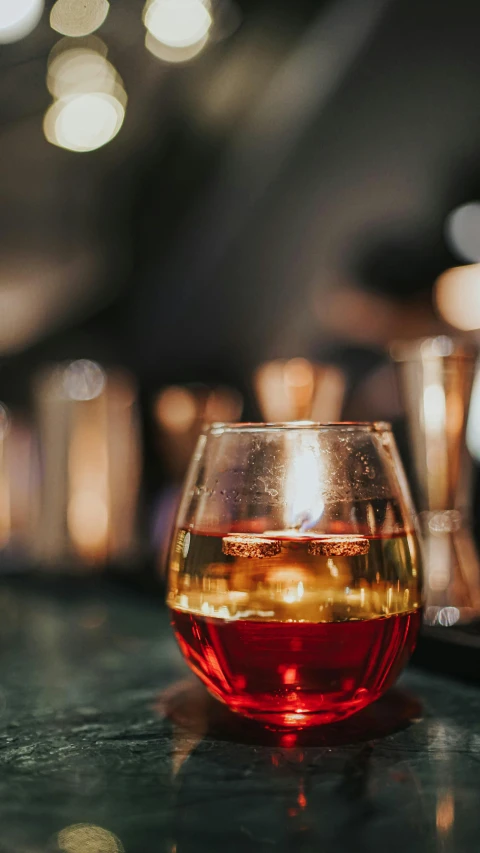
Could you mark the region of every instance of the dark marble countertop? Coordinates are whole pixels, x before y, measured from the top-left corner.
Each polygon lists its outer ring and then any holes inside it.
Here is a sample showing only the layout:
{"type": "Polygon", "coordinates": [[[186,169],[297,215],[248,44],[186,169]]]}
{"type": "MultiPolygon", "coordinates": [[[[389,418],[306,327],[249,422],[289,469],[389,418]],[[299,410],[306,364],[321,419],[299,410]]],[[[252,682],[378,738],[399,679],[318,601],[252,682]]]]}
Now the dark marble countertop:
{"type": "Polygon", "coordinates": [[[390,853],[472,853],[480,848],[480,689],[411,669],[384,699],[347,722],[303,735],[269,733],[230,714],[209,698],[184,665],[171,634],[167,611],[159,602],[116,588],[69,589],[4,581],[0,587],[1,680],[0,685],[0,853],[40,853],[63,850],[73,853],[198,853],[258,851],[310,851],[358,853],[386,850],[390,853]]]}

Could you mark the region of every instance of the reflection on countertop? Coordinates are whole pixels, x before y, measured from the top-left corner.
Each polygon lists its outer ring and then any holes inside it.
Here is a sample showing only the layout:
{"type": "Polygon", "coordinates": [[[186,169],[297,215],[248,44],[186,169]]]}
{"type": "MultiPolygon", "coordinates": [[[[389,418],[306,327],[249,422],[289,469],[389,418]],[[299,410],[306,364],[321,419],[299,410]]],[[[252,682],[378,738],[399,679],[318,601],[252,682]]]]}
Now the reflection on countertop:
{"type": "Polygon", "coordinates": [[[48,851],[152,853],[273,850],[372,851],[388,848],[389,853],[476,852],[480,827],[477,804],[480,793],[480,693],[479,689],[409,669],[396,688],[372,707],[346,722],[302,735],[268,732],[225,711],[188,675],[170,631],[168,613],[161,605],[96,582],[86,586],[32,585],[21,579],[0,585],[0,765],[1,849],[12,853],[44,853],[48,851]]]}

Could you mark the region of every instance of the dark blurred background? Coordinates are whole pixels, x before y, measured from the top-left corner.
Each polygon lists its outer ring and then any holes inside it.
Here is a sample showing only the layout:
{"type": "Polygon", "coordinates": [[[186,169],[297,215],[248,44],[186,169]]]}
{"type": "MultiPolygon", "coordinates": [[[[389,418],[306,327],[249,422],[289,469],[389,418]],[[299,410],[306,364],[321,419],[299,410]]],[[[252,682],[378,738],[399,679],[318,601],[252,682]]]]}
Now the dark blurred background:
{"type": "MultiPolygon", "coordinates": [[[[13,418],[28,426],[32,447],[58,446],[59,438],[38,427],[47,398],[37,382],[41,370],[80,359],[89,383],[89,364],[123,371],[137,401],[142,500],[147,513],[142,535],[155,539],[157,504],[180,480],[188,454],[178,438],[207,414],[209,389],[222,387],[226,412],[244,420],[267,417],[269,390],[261,391],[253,378],[260,363],[294,359],[289,386],[315,385],[311,363],[337,368],[344,378],[342,416],[348,419],[394,419],[402,443],[401,410],[389,355],[391,340],[462,332],[474,342],[480,322],[480,166],[479,50],[480,6],[467,0],[296,0],[152,0],[146,5],[138,0],[46,0],[3,0],[0,9],[0,183],[2,190],[0,241],[0,397],[13,418]],[[158,395],[171,384],[176,386],[164,405],[158,395]]],[[[40,494],[47,464],[44,449],[33,482],[40,494]]],[[[469,428],[471,451],[480,455],[476,428],[469,428]]],[[[93,396],[75,391],[71,399],[87,401],[93,396]]],[[[69,414],[61,438],[69,446],[69,414]]],[[[304,412],[292,403],[287,419],[304,412]]],[[[63,463],[62,476],[71,477],[72,464],[63,463]]]]}

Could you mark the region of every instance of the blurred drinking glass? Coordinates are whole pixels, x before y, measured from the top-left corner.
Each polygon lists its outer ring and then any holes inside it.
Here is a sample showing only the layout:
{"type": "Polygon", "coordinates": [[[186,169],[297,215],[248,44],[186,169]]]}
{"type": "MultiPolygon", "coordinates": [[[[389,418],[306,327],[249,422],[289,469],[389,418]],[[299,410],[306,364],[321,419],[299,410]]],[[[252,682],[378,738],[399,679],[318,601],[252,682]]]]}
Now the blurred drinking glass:
{"type": "Polygon", "coordinates": [[[477,354],[472,345],[443,336],[408,342],[396,342],[390,351],[396,362],[412,448],[412,456],[416,474],[417,498],[425,545],[426,624],[446,626],[480,617],[480,565],[471,530],[471,461],[466,448],[465,435],[477,354]]]}
{"type": "Polygon", "coordinates": [[[105,369],[95,362],[83,359],[44,369],[37,377],[34,388],[39,441],[41,466],[40,503],[34,525],[32,547],[34,556],[42,564],[70,569],[100,566],[109,563],[121,563],[132,559],[136,550],[136,522],[141,463],[140,435],[136,406],[136,390],[132,378],[122,371],[105,369]]]}
{"type": "Polygon", "coordinates": [[[0,540],[1,568],[6,571],[19,568],[19,561],[25,561],[28,544],[28,534],[31,506],[31,496],[35,493],[32,432],[28,424],[14,414],[4,405],[0,403],[0,540]]]}

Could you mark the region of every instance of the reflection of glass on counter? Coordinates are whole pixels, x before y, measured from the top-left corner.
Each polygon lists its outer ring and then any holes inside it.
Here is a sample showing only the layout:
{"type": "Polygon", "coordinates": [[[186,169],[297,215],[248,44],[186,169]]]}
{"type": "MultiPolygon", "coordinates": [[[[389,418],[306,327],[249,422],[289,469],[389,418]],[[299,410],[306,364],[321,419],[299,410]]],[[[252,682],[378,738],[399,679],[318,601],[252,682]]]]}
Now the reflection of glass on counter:
{"type": "Polygon", "coordinates": [[[41,499],[33,532],[32,550],[38,561],[56,564],[65,560],[84,565],[95,565],[131,558],[135,550],[135,528],[141,464],[140,453],[140,436],[136,405],[136,390],[130,375],[118,370],[107,370],[87,359],[47,368],[36,378],[35,393],[41,464],[41,499]]]}

